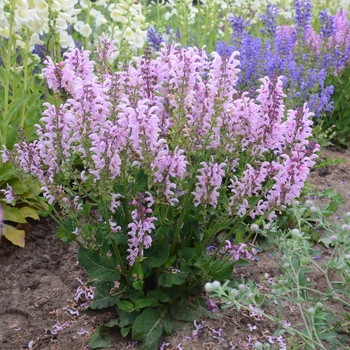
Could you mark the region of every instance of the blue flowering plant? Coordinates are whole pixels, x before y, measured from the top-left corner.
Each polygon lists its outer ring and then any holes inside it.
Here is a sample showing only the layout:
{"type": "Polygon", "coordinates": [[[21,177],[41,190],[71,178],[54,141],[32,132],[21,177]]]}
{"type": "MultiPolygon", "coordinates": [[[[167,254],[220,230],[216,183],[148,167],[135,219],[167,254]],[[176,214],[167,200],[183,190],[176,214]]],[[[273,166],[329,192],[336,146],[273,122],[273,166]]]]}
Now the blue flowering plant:
{"type": "Polygon", "coordinates": [[[332,85],[327,84],[326,79],[328,75],[336,74],[342,70],[349,59],[349,45],[340,45],[335,38],[335,33],[342,25],[325,10],[320,12],[320,27],[319,34],[315,32],[312,25],[311,4],[310,0],[295,0],[295,8],[294,25],[279,25],[279,8],[274,5],[268,5],[265,14],[260,16],[262,26],[260,33],[256,33],[256,26],[238,16],[232,16],[230,20],[232,25],[233,32],[231,42],[218,41],[217,50],[221,55],[229,55],[236,50],[240,51],[241,70],[238,83],[241,90],[255,93],[257,86],[258,78],[262,76],[283,76],[283,87],[288,96],[287,106],[293,108],[305,102],[317,118],[328,116],[332,112],[333,106],[332,96],[334,89],[332,85]]]}
{"type": "MultiPolygon", "coordinates": [[[[3,161],[12,163],[23,177],[36,178],[58,224],[57,237],[66,242],[76,241],[80,247],[78,259],[92,279],[95,294],[91,309],[114,307],[119,316],[108,324],[109,329],[119,327],[122,335],[144,343],[146,349],[156,349],[159,337],[171,331],[174,319],[194,321],[194,313],[204,309],[199,298],[188,298],[201,290],[204,281],[231,279],[233,266],[251,258],[255,251],[245,240],[255,234],[263,220],[272,221],[279,212],[301,193],[307,176],[317,157],[318,145],[311,139],[312,115],[306,105],[286,111],[282,77],[261,79],[254,98],[235,90],[240,72],[237,52],[225,57],[196,48],[163,45],[154,59],[148,49],[135,65],[122,65],[114,72],[108,62],[117,48],[103,36],[97,52],[73,49],[66,53],[64,62],[56,64],[48,57],[44,71],[48,85],[56,95],[56,104],[44,103],[45,110],[37,128],[38,139],[31,143],[21,140],[12,151],[4,148],[2,152],[3,161]]],[[[106,332],[106,326],[98,329],[90,341],[97,342],[106,332]]]]}

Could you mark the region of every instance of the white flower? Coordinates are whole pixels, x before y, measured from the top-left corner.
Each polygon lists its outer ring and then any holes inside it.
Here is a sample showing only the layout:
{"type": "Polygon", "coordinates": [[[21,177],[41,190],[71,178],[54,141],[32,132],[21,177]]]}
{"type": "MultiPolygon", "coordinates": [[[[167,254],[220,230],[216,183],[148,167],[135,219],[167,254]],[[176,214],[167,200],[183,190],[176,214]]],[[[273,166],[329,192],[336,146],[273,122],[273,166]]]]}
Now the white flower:
{"type": "Polygon", "coordinates": [[[7,27],[3,27],[5,28],[1,28],[0,31],[0,35],[7,39],[8,37],[9,39],[9,28],[7,27]]]}
{"type": "Polygon", "coordinates": [[[33,33],[30,38],[29,43],[29,51],[32,51],[34,47],[34,45],[44,45],[44,41],[40,39],[40,38],[38,33],[33,33]]]}
{"type": "Polygon", "coordinates": [[[62,31],[67,29],[68,27],[67,23],[63,18],[59,17],[56,19],[55,26],[58,31],[62,31]]]}
{"type": "Polygon", "coordinates": [[[24,7],[28,8],[28,2],[25,0],[16,0],[16,3],[18,7],[24,7]]]}
{"type": "Polygon", "coordinates": [[[95,21],[96,27],[100,27],[102,25],[107,23],[108,22],[107,20],[101,12],[94,9],[91,9],[90,12],[91,16],[93,17],[95,21]]]}
{"type": "Polygon", "coordinates": [[[48,10],[48,5],[46,1],[44,0],[36,0],[35,2],[35,6],[36,10],[38,13],[42,13],[45,12],[45,14],[48,10]]]}
{"type": "Polygon", "coordinates": [[[80,3],[81,7],[87,9],[89,6],[89,1],[91,0],[80,0],[80,3]]]}
{"type": "Polygon", "coordinates": [[[87,38],[91,35],[92,31],[92,30],[89,24],[87,23],[83,25],[80,28],[80,32],[82,35],[82,36],[87,38]]]}
{"type": "Polygon", "coordinates": [[[143,47],[145,42],[143,38],[139,36],[137,36],[136,38],[135,36],[134,43],[135,47],[137,48],[141,48],[143,47]]]}
{"type": "Polygon", "coordinates": [[[110,13],[110,17],[111,17],[113,21],[124,23],[128,22],[126,17],[124,17],[124,12],[121,11],[117,9],[113,9],[110,13]]]}
{"type": "Polygon", "coordinates": [[[62,5],[56,0],[54,0],[51,4],[51,10],[58,11],[60,11],[62,9],[62,5]]]}
{"type": "Polygon", "coordinates": [[[75,47],[74,41],[72,37],[66,31],[62,31],[58,34],[60,35],[59,42],[61,47],[62,45],[62,48],[75,47]]]}
{"type": "Polygon", "coordinates": [[[25,42],[21,40],[18,40],[17,38],[16,42],[16,46],[21,48],[25,50],[27,50],[27,46],[25,42]]]}
{"type": "Polygon", "coordinates": [[[129,27],[127,27],[125,31],[124,30],[124,34],[123,37],[127,40],[129,41],[134,40],[135,36],[135,35],[131,28],[129,27]]]}
{"type": "Polygon", "coordinates": [[[134,21],[137,22],[144,22],[146,18],[141,14],[140,14],[138,15],[137,15],[134,17],[133,18],[134,21]]]}

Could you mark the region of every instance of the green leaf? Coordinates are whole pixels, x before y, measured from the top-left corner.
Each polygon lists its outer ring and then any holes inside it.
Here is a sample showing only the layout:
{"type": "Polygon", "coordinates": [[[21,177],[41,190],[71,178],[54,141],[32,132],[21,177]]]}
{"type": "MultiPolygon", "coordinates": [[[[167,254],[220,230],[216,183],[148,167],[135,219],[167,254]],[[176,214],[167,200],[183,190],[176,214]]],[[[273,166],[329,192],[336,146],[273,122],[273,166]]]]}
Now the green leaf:
{"type": "Polygon", "coordinates": [[[176,304],[173,304],[170,310],[171,315],[177,320],[186,321],[191,322],[195,320],[195,316],[193,312],[195,305],[188,300],[184,298],[181,298],[180,302],[176,304]]]}
{"type": "Polygon", "coordinates": [[[136,319],[134,324],[132,328],[132,339],[138,341],[143,341],[142,349],[153,350],[158,350],[158,342],[163,333],[163,328],[162,315],[161,310],[152,308],[148,308],[143,311],[136,319]]]}
{"type": "Polygon", "coordinates": [[[223,262],[219,260],[215,261],[214,261],[211,267],[211,271],[210,275],[212,275],[212,279],[214,280],[223,281],[232,278],[232,274],[234,263],[232,262],[223,262]]]}
{"type": "Polygon", "coordinates": [[[102,348],[106,348],[112,346],[112,337],[108,334],[100,334],[98,328],[92,335],[90,339],[89,344],[90,348],[95,349],[102,348]]]}
{"type": "Polygon", "coordinates": [[[8,163],[4,164],[3,164],[0,169],[0,184],[3,180],[4,184],[5,187],[6,185],[6,184],[10,179],[14,177],[14,168],[8,163]]]}
{"type": "Polygon", "coordinates": [[[85,267],[89,276],[94,278],[98,278],[102,280],[109,281],[118,281],[120,278],[120,274],[114,266],[118,266],[116,262],[113,262],[112,257],[108,262],[105,257],[101,256],[96,252],[85,248],[81,246],[78,255],[78,260],[80,264],[85,267]]]}
{"type": "Polygon", "coordinates": [[[130,327],[125,327],[127,328],[122,328],[121,327],[120,332],[123,337],[125,337],[130,333],[131,329],[130,327]]]}
{"type": "Polygon", "coordinates": [[[122,300],[118,298],[117,297],[116,303],[119,308],[123,311],[128,312],[132,312],[134,309],[134,304],[126,300],[122,300]]]}
{"type": "Polygon", "coordinates": [[[118,320],[118,324],[120,328],[123,328],[127,326],[132,325],[137,317],[140,313],[140,312],[135,311],[131,312],[127,312],[122,310],[117,306],[116,307],[116,311],[119,317],[118,320]]]}
{"type": "Polygon", "coordinates": [[[146,259],[142,262],[142,266],[145,278],[149,276],[151,273],[152,268],[162,266],[168,259],[170,251],[170,248],[165,239],[161,244],[155,244],[149,249],[145,250],[145,255],[146,259]]]}
{"type": "Polygon", "coordinates": [[[184,283],[185,283],[188,273],[187,271],[183,271],[174,274],[170,272],[165,272],[161,274],[158,281],[160,286],[166,287],[170,287],[174,285],[180,285],[184,283]]]}
{"type": "Polygon", "coordinates": [[[140,171],[139,171],[136,177],[135,183],[132,188],[133,194],[134,195],[136,195],[137,192],[143,192],[147,190],[148,188],[148,176],[142,170],[140,171]]]}
{"type": "Polygon", "coordinates": [[[140,309],[148,307],[156,307],[158,303],[157,299],[155,298],[151,298],[147,297],[147,298],[138,299],[135,303],[135,307],[136,309],[140,309]]]}
{"type": "Polygon", "coordinates": [[[137,290],[142,290],[144,283],[145,282],[138,280],[140,281],[136,281],[132,283],[133,287],[137,290]]]}
{"type": "Polygon", "coordinates": [[[113,338],[112,340],[111,332],[114,327],[119,326],[118,320],[116,319],[112,319],[106,324],[99,325],[97,329],[91,337],[90,339],[89,346],[93,349],[110,347],[113,343],[113,338]]]}
{"type": "Polygon", "coordinates": [[[3,206],[3,210],[4,220],[6,220],[11,221],[17,223],[25,223],[27,222],[24,215],[23,214],[18,208],[7,206],[9,205],[5,205],[3,206]]]}
{"type": "Polygon", "coordinates": [[[117,300],[117,296],[112,296],[110,295],[110,291],[113,286],[113,282],[110,282],[103,281],[99,282],[95,289],[94,297],[94,301],[88,306],[92,309],[101,309],[110,307],[116,305],[117,300]]]}
{"type": "Polygon", "coordinates": [[[330,333],[321,333],[319,336],[320,339],[324,340],[331,341],[335,339],[337,335],[336,333],[332,333],[328,332],[330,333]]]}
{"type": "Polygon", "coordinates": [[[9,107],[8,114],[10,118],[16,113],[17,113],[22,106],[27,102],[28,98],[28,96],[26,96],[24,97],[15,99],[10,103],[9,107]]]}
{"type": "Polygon", "coordinates": [[[170,301],[170,299],[169,295],[164,292],[160,290],[152,290],[147,293],[147,297],[151,298],[155,298],[161,302],[165,303],[170,301]]]}

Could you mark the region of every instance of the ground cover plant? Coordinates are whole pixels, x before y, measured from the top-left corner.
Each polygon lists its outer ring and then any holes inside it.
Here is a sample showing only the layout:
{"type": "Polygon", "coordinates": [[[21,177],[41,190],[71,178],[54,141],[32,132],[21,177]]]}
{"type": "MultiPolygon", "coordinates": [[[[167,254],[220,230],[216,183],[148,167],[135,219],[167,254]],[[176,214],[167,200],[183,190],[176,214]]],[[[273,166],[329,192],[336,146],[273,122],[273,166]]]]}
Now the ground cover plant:
{"type": "MultiPolygon", "coordinates": [[[[118,317],[99,327],[91,339],[90,346],[98,347],[108,343],[108,332],[118,327],[123,335],[143,343],[143,349],[157,348],[160,337],[172,331],[175,320],[194,321],[198,315],[208,315],[208,306],[200,294],[205,282],[230,279],[235,265],[242,264],[256,253],[255,247],[246,244],[265,232],[266,225],[279,224],[288,221],[288,208],[301,194],[310,170],[316,162],[319,145],[312,137],[312,122],[318,117],[326,132],[332,122],[322,120],[332,112],[330,76],[346,76],[349,50],[347,39],[348,23],[345,12],[340,11],[334,16],[323,10],[318,21],[312,22],[310,1],[295,1],[295,25],[288,23],[281,26],[277,7],[270,5],[260,15],[262,26],[249,23],[246,18],[230,13],[230,3],[209,1],[195,5],[185,2],[142,4],[131,1],[40,2],[5,1],[2,15],[2,90],[3,108],[1,134],[2,139],[1,212],[7,222],[26,222],[26,217],[39,218],[33,208],[52,215],[58,226],[57,237],[65,242],[76,241],[80,247],[78,258],[93,279],[90,285],[96,293],[90,309],[115,308],[118,317]],[[196,34],[201,27],[220,28],[217,36],[211,34],[206,45],[196,34]],[[163,15],[172,24],[163,37],[155,30],[163,15]],[[148,32],[148,39],[154,50],[145,45],[147,10],[154,21],[148,32]],[[40,80],[43,65],[44,85],[35,87],[40,80]],[[217,52],[210,51],[217,43],[217,52]],[[106,34],[98,38],[98,31],[106,34]],[[311,48],[316,54],[308,54],[311,48]],[[25,89],[19,93],[22,83],[25,89]]],[[[336,346],[345,342],[334,333],[324,338],[326,326],[320,325],[302,311],[307,334],[297,327],[292,331],[312,348],[326,339],[336,346]]],[[[14,243],[23,246],[23,234],[6,225],[1,232],[14,243]]],[[[291,236],[307,243],[309,237],[298,226],[291,236]]],[[[276,229],[271,236],[286,234],[285,242],[292,233],[276,229]]],[[[214,282],[206,286],[215,293],[221,285],[214,282]]],[[[255,296],[262,302],[263,297],[256,292],[255,296]]],[[[346,126],[341,137],[346,140],[346,126]]],[[[290,249],[279,243],[281,250],[290,249]]],[[[323,237],[323,244],[332,244],[323,237]]]]}

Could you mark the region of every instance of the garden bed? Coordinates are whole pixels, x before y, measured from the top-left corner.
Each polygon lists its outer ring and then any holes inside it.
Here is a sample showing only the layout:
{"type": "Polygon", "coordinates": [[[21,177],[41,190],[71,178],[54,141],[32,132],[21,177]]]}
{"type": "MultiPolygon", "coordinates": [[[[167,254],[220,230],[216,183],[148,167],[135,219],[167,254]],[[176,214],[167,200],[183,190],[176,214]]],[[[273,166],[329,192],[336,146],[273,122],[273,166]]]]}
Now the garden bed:
{"type": "MultiPolygon", "coordinates": [[[[78,246],[74,244],[67,245],[54,238],[55,224],[49,219],[42,219],[40,223],[34,223],[26,226],[26,245],[24,249],[12,245],[4,239],[0,246],[0,262],[1,266],[0,283],[0,348],[4,350],[25,349],[88,349],[89,338],[99,324],[107,322],[113,315],[107,312],[90,316],[85,314],[81,306],[82,300],[74,300],[75,294],[81,283],[89,281],[83,269],[78,265],[76,256],[78,251],[78,246]]],[[[195,328],[194,323],[178,323],[172,335],[163,340],[170,344],[163,349],[224,349],[243,348],[243,342],[239,346],[238,341],[245,342],[248,336],[252,342],[256,336],[260,341],[265,339],[276,330],[276,325],[267,320],[257,321],[234,309],[226,309],[213,314],[213,319],[205,319],[197,337],[192,337],[192,332],[195,328]],[[246,324],[256,325],[257,329],[251,331],[246,324]]],[[[337,221],[337,215],[350,211],[350,151],[330,148],[323,152],[324,157],[329,156],[333,159],[342,158],[347,162],[313,170],[308,180],[320,191],[331,188],[342,194],[345,202],[331,219],[337,221]]],[[[271,258],[271,251],[258,254],[260,259],[243,268],[235,268],[234,275],[238,278],[251,279],[257,282],[264,278],[273,278],[280,274],[275,258],[271,258]]],[[[138,345],[117,335],[118,339],[110,349],[137,349],[138,345]]],[[[293,305],[285,305],[286,319],[292,323],[298,323],[298,312],[291,312],[293,305]]],[[[328,306],[334,314],[350,313],[344,306],[334,303],[328,306]]],[[[310,277],[318,280],[318,288],[322,290],[323,277],[316,274],[310,277]]],[[[277,313],[277,306],[272,304],[266,311],[272,314],[277,313]]],[[[323,260],[327,258],[329,251],[324,248],[323,260]]],[[[317,205],[322,205],[322,200],[318,200],[317,205]]]]}

